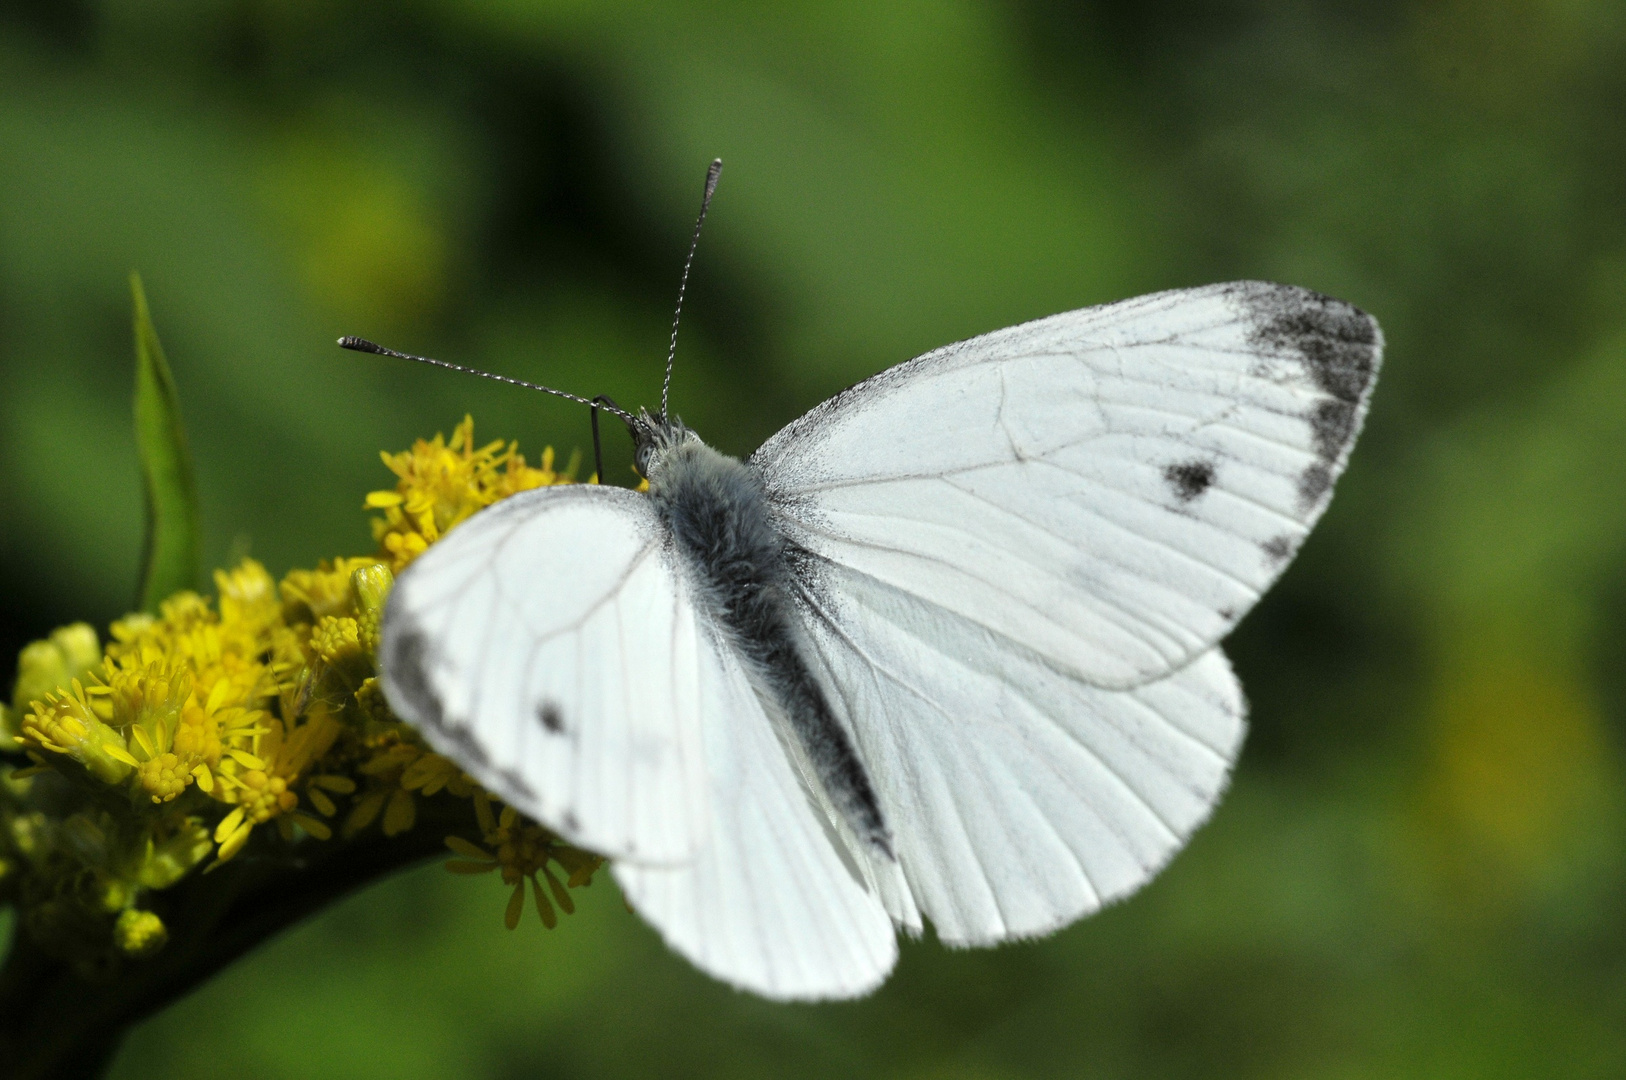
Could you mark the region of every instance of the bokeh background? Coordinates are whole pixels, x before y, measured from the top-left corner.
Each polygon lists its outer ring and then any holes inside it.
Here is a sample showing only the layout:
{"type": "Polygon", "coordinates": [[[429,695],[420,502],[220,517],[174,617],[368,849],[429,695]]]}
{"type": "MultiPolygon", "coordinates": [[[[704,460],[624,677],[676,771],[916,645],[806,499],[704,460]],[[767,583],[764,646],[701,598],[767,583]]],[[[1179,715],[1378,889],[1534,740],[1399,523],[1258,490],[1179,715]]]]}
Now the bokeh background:
{"type": "Polygon", "coordinates": [[[738,454],[835,389],[932,346],[1025,319],[1160,288],[1253,276],[1304,284],[1357,302],[1382,320],[1390,348],[1368,429],[1332,509],[1300,558],[1229,646],[1253,701],[1253,727],[1230,794],[1187,852],[1136,898],[1043,942],[967,954],[911,943],[884,989],[857,1004],[785,1008],[730,993],[668,954],[601,878],[559,930],[502,930],[502,886],[427,868],[378,885],[275,941],[132,1034],[115,1077],[761,1077],[1615,1077],[1626,1070],[1626,6],[1612,0],[1046,0],[736,4],[554,0],[3,0],[0,15],[0,656],[75,618],[105,623],[131,602],[142,515],[132,435],[128,270],[141,269],[176,374],[199,468],[209,564],[251,551],[275,572],[371,548],[362,494],[389,481],[377,457],[475,414],[478,434],[568,450],[589,445],[586,416],[563,402],[336,350],[343,332],[635,404],[656,398],[671,304],[706,161],[728,161],[690,293],[673,403],[712,442],[738,454]]]}

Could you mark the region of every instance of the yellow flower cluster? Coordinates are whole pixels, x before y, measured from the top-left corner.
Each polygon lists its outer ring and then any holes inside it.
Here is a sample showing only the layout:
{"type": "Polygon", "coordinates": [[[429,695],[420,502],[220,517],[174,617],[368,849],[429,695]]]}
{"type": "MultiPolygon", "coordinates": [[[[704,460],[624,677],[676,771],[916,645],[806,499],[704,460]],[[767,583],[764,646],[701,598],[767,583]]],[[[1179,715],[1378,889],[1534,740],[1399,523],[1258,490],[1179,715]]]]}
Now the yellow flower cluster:
{"type": "Polygon", "coordinates": [[[395,489],[370,492],[365,506],[384,511],[384,517],[373,519],[375,539],[396,573],[457,524],[488,505],[518,492],[552,484],[573,482],[578,462],[574,457],[564,472],[555,471],[552,447],[544,450],[540,469],[529,467],[513,442],[496,441],[475,449],[472,418],[467,416],[454,430],[449,442],[437,434],[433,440],[418,440],[410,451],[382,455],[383,462],[399,479],[395,489]]]}
{"type": "Polygon", "coordinates": [[[544,924],[555,925],[554,906],[573,910],[566,888],[585,885],[602,862],[492,801],[455,763],[433,752],[390,711],[377,684],[375,661],[380,619],[394,573],[473,512],[518,491],[572,480],[573,468],[557,472],[549,449],[540,468],[528,467],[511,442],[474,447],[472,420],[465,418],[448,441],[440,436],[383,459],[397,477],[395,489],[369,494],[366,506],[385,512],[373,524],[380,547],[374,556],[340,559],[290,573],[278,583],[253,559],[215,574],[216,602],[186,591],[164,600],[157,615],[136,614],[114,623],[105,648],[87,624],[66,627],[23,650],[11,708],[0,705],[0,753],[27,754],[29,767],[0,766],[0,902],[18,906],[25,926],[45,947],[90,969],[162,949],[170,932],[142,903],[145,892],[171,887],[214,854],[210,869],[239,855],[265,825],[275,825],[262,856],[289,859],[303,842],[342,843],[378,822],[386,838],[410,831],[419,821],[419,801],[447,795],[472,800],[469,831],[486,845],[453,835],[446,842],[469,860],[448,865],[454,872],[501,868],[504,882],[515,887],[506,921],[516,925],[527,880],[544,924]],[[550,861],[563,868],[563,882],[547,867],[550,861]]]}

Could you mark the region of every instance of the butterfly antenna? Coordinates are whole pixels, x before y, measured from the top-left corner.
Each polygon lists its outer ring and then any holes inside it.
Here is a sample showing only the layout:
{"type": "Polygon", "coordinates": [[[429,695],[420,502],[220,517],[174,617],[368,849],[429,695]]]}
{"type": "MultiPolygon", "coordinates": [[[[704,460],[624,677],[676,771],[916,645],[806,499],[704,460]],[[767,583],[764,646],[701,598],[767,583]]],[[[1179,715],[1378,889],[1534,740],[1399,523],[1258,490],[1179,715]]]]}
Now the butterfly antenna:
{"type": "Polygon", "coordinates": [[[605,397],[592,400],[560,390],[514,378],[440,360],[404,353],[381,346],[369,340],[354,336],[346,336],[338,339],[338,344],[345,349],[412,361],[457,372],[478,376],[518,387],[539,391],[588,406],[593,410],[596,433],[596,412],[600,407],[615,415],[630,426],[636,425],[637,419],[605,397]]]}
{"type": "Polygon", "coordinates": [[[712,162],[707,173],[701,206],[682,274],[674,316],[661,396],[661,417],[667,416],[669,390],[672,374],[683,302],[687,283],[703,225],[720,176],[722,162],[720,158],[712,162]]]}

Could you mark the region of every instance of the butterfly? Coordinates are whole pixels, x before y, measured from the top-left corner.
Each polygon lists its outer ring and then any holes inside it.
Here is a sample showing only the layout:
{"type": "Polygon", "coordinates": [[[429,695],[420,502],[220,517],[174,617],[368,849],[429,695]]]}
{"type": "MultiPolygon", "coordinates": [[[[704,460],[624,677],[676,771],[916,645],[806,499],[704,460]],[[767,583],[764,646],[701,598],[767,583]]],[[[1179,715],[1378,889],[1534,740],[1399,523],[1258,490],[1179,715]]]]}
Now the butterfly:
{"type": "Polygon", "coordinates": [[[777,999],[847,998],[880,984],[897,960],[897,930],[969,947],[1044,935],[1138,889],[1181,848],[1221,797],[1245,731],[1245,698],[1219,644],[1287,565],[1326,506],[1363,422],[1383,351],[1378,324],[1355,306],[1297,287],[1247,281],[1171,291],[1040,319],[935,350],[853,386],[784,428],[743,461],[721,454],[664,411],[625,414],[648,493],[597,484],[541,488],[510,497],[461,524],[403,571],[388,600],[380,640],[381,681],[392,708],[493,793],[577,845],[607,855],[626,901],[698,968],[733,986],[777,999]]]}

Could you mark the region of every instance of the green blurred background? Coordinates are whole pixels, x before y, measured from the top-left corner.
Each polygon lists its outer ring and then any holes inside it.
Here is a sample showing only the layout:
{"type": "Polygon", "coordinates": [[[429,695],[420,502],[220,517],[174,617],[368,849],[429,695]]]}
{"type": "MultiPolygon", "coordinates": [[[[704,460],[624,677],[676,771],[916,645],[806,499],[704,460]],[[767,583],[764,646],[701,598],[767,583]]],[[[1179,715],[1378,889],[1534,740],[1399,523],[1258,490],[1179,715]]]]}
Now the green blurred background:
{"type": "Polygon", "coordinates": [[[892,980],[868,1001],[824,1007],[778,1007],[724,990],[667,953],[601,878],[559,930],[502,930],[503,888],[427,868],[379,885],[274,942],[132,1034],[117,1078],[758,1076],[1003,1077],[1615,1077],[1626,1071],[1626,216],[1626,6],[1615,0],[1211,0],[713,4],[556,0],[3,0],[0,24],[0,639],[5,654],[70,619],[116,617],[133,595],[142,516],[130,423],[131,349],[126,272],[141,269],[177,378],[199,468],[209,565],[250,550],[275,572],[371,547],[361,496],[390,480],[376,456],[475,414],[478,434],[568,450],[589,440],[581,410],[549,399],[336,350],[342,332],[631,403],[654,401],[679,269],[706,161],[728,161],[691,290],[673,405],[714,443],[738,454],[838,387],[937,344],[1052,312],[1167,287],[1250,276],[1300,283],[1352,300],[1379,316],[1390,348],[1368,429],[1333,508],[1300,559],[1230,642],[1253,703],[1253,728],[1230,794],[1187,852],[1136,898],[1043,942],[967,954],[909,943],[892,980]]]}

